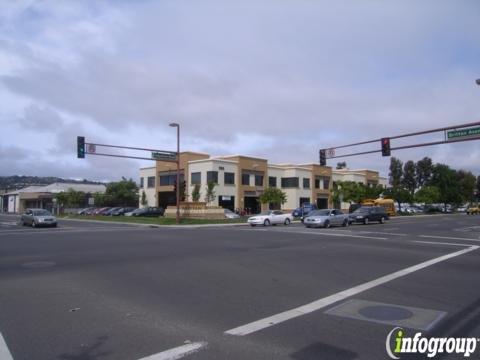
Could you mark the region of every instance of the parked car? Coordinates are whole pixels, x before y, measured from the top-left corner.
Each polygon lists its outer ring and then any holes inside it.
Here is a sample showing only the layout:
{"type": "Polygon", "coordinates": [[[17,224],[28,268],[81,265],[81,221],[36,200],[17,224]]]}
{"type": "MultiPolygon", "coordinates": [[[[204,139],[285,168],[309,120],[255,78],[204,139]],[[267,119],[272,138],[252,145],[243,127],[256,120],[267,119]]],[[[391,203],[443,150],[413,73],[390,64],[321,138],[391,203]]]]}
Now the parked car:
{"type": "Polygon", "coordinates": [[[416,206],[409,206],[405,208],[404,211],[405,212],[409,214],[416,214],[423,213],[423,210],[420,208],[416,206]]]}
{"type": "Polygon", "coordinates": [[[308,216],[304,218],[304,224],[307,228],[314,227],[321,227],[328,228],[331,226],[349,226],[350,222],[349,216],[345,214],[340,210],[334,209],[323,209],[321,210],[315,210],[310,212],[308,216]]]}
{"type": "Polygon", "coordinates": [[[251,217],[247,221],[251,226],[262,225],[266,226],[280,224],[289,225],[293,219],[292,214],[286,214],[279,210],[268,210],[270,211],[265,211],[251,217]]]}
{"type": "Polygon", "coordinates": [[[99,210],[95,212],[95,215],[104,215],[112,208],[110,207],[106,207],[102,208],[99,210]]]}
{"type": "Polygon", "coordinates": [[[135,217],[139,216],[148,217],[163,216],[165,211],[163,208],[159,207],[147,207],[145,208],[137,209],[132,212],[130,216],[134,216],[135,217]]]}
{"type": "Polygon", "coordinates": [[[56,227],[57,225],[57,220],[55,216],[54,216],[48,211],[44,209],[38,209],[32,208],[34,209],[26,209],[25,213],[21,216],[20,223],[21,226],[29,225],[33,227],[47,226],[51,226],[56,227]]]}
{"type": "Polygon", "coordinates": [[[77,211],[77,215],[86,215],[87,211],[93,208],[83,208],[85,209],[81,209],[77,211]]]}
{"type": "Polygon", "coordinates": [[[120,209],[111,212],[112,217],[113,216],[116,216],[125,215],[125,214],[133,211],[137,209],[138,208],[132,207],[124,207],[122,208],[118,208],[120,209]]]}
{"type": "Polygon", "coordinates": [[[94,215],[94,213],[97,209],[98,211],[98,208],[92,207],[85,211],[85,215],[94,215]]]}
{"type": "Polygon", "coordinates": [[[303,203],[302,206],[296,209],[292,212],[293,217],[300,217],[302,221],[311,211],[317,210],[317,206],[315,204],[307,203],[303,203]]]}
{"type": "Polygon", "coordinates": [[[366,224],[370,223],[372,221],[377,221],[383,224],[387,220],[390,218],[383,207],[374,206],[372,207],[362,207],[354,211],[349,217],[351,223],[356,222],[366,224]]]}
{"type": "Polygon", "coordinates": [[[229,209],[224,209],[224,213],[226,218],[229,219],[236,219],[241,217],[239,216],[241,215],[237,214],[229,209]]]}
{"type": "Polygon", "coordinates": [[[112,212],[116,211],[121,209],[121,207],[113,207],[101,213],[103,214],[101,215],[110,216],[112,215],[112,212]]]}
{"type": "Polygon", "coordinates": [[[93,211],[91,215],[102,215],[103,212],[111,208],[109,207],[103,207],[101,208],[97,208],[93,211]]]}

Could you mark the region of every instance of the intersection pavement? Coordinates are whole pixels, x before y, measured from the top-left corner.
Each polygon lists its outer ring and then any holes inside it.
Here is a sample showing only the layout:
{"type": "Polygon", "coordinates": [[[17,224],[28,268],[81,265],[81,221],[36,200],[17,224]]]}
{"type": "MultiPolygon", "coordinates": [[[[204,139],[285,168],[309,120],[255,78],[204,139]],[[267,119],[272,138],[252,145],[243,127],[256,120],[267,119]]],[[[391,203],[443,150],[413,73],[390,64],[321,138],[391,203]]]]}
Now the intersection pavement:
{"type": "Polygon", "coordinates": [[[190,228],[162,227],[154,228],[115,224],[84,223],[61,220],[58,228],[34,229],[16,226],[14,217],[0,215],[0,351],[8,352],[13,359],[223,359],[368,359],[387,358],[385,343],[388,333],[397,325],[411,332],[420,331],[432,336],[480,337],[480,290],[478,285],[480,233],[480,217],[458,215],[394,218],[385,224],[355,225],[346,228],[306,229],[301,224],[252,228],[243,226],[190,228]]]}

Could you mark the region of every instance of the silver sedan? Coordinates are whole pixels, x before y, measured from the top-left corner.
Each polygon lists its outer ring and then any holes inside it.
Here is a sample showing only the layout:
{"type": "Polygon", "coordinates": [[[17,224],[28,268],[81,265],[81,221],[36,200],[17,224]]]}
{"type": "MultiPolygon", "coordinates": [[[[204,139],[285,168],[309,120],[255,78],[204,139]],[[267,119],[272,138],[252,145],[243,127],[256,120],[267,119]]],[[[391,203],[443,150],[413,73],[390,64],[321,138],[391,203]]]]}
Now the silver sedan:
{"type": "Polygon", "coordinates": [[[57,227],[57,220],[55,216],[54,216],[48,211],[44,209],[27,209],[24,214],[22,214],[20,221],[20,225],[31,225],[32,227],[45,226],[50,226],[57,227]]]}
{"type": "Polygon", "coordinates": [[[350,223],[348,215],[342,213],[342,211],[334,209],[324,209],[320,210],[316,210],[310,213],[304,220],[304,225],[309,228],[312,227],[321,227],[328,228],[331,226],[348,226],[350,223]]]}

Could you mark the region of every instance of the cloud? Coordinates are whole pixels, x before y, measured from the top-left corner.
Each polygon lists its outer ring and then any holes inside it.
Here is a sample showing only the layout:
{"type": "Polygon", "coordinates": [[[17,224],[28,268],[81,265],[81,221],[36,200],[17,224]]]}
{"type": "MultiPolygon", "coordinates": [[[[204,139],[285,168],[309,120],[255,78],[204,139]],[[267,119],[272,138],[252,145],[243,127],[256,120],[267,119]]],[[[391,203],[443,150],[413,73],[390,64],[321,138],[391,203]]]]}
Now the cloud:
{"type": "MultiPolygon", "coordinates": [[[[0,122],[6,123],[14,112],[20,124],[7,126],[12,133],[6,144],[26,147],[25,137],[31,143],[36,131],[49,140],[50,155],[76,174],[80,170],[64,159],[75,157],[74,138],[81,133],[93,141],[173,150],[176,138],[167,124],[172,121],[181,123],[182,148],[216,154],[247,153],[279,162],[318,162],[318,149],[442,126],[473,121],[480,117],[480,89],[473,83],[478,74],[477,60],[480,56],[480,34],[476,29],[479,17],[475,2],[447,2],[366,2],[302,1],[227,3],[215,1],[193,2],[133,2],[99,3],[94,1],[77,3],[23,2],[0,6],[0,96],[28,100],[28,105],[10,105],[8,114],[0,112],[0,122]],[[49,132],[44,128],[51,122],[56,125],[49,132]]],[[[480,168],[477,143],[444,146],[444,150],[421,148],[400,153],[418,159],[427,156],[456,166],[460,164],[479,173],[480,168]]],[[[388,159],[370,155],[344,159],[353,167],[369,167],[388,173],[388,159]]],[[[106,159],[101,164],[113,174],[120,170],[131,173],[135,172],[106,159]]],[[[88,176],[104,176],[105,172],[92,165],[88,176]]]]}

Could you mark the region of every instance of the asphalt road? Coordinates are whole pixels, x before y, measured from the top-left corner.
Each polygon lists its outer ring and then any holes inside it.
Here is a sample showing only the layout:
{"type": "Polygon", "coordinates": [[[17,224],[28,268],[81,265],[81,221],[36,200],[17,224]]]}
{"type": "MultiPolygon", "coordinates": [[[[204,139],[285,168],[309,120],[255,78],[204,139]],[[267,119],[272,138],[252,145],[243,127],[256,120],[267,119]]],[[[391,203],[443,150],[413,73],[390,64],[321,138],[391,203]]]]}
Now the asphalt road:
{"type": "MultiPolygon", "coordinates": [[[[410,335],[420,332],[430,337],[480,337],[480,216],[453,215],[395,218],[384,224],[354,225],[347,228],[307,229],[300,225],[251,228],[247,226],[218,227],[154,228],[115,224],[87,223],[61,220],[58,228],[34,229],[16,225],[17,217],[0,215],[0,357],[19,359],[53,359],[76,360],[109,359],[197,359],[388,359],[385,343],[388,333],[399,325],[410,335]]],[[[459,355],[439,354],[435,358],[464,358],[459,355]]],[[[472,358],[480,356],[479,348],[472,358]]]]}

